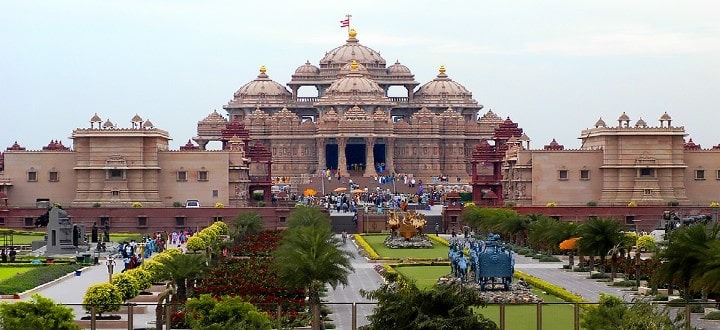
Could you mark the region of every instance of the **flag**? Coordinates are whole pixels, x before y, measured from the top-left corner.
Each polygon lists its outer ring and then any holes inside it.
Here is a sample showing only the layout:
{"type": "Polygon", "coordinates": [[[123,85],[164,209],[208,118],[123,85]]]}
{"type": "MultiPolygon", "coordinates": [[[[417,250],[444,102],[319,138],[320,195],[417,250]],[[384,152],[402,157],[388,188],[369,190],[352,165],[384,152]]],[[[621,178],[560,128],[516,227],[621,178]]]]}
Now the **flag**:
{"type": "Polygon", "coordinates": [[[340,27],[342,28],[345,27],[349,27],[350,23],[349,17],[348,19],[345,19],[340,21],[341,25],[340,27]]]}

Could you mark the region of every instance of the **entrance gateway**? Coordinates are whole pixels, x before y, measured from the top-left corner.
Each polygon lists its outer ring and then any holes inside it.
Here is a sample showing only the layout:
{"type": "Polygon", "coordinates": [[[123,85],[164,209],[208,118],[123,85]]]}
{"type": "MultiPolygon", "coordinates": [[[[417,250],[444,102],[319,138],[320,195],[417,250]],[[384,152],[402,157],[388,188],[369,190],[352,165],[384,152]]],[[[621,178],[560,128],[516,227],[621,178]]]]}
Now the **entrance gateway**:
{"type": "MultiPolygon", "coordinates": [[[[364,170],[368,166],[373,166],[376,164],[368,164],[367,145],[364,138],[349,138],[344,151],[346,162],[347,170],[352,171],[364,170]]],[[[325,146],[325,163],[323,169],[338,169],[340,152],[336,139],[331,139],[325,146]]],[[[376,143],[373,145],[372,152],[374,163],[386,163],[386,147],[384,142],[381,138],[376,140],[376,143]]]]}

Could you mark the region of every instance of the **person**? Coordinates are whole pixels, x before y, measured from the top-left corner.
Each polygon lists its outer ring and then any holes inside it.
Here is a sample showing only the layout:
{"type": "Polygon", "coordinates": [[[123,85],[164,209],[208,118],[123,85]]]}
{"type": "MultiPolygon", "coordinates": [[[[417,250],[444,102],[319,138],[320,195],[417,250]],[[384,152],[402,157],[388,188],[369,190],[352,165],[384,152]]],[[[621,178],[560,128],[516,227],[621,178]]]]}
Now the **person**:
{"type": "Polygon", "coordinates": [[[343,244],[345,244],[347,239],[348,234],[347,231],[343,230],[341,234],[343,242],[343,244]]]}
{"type": "Polygon", "coordinates": [[[2,248],[1,257],[2,263],[6,263],[7,261],[7,255],[4,248],[3,250],[2,248]]]}
{"type": "Polygon", "coordinates": [[[98,241],[98,230],[96,222],[93,222],[93,224],[91,234],[91,242],[93,243],[97,243],[98,241]]]}
{"type": "Polygon", "coordinates": [[[435,227],[435,232],[436,236],[439,236],[440,228],[440,226],[438,222],[436,222],[435,227]]]}
{"type": "Polygon", "coordinates": [[[10,263],[15,262],[16,257],[17,253],[14,248],[15,247],[11,247],[9,253],[10,263]]]}
{"type": "Polygon", "coordinates": [[[104,240],[105,242],[109,242],[110,240],[110,230],[109,223],[110,222],[106,221],[104,227],[104,240]]]}
{"type": "Polygon", "coordinates": [[[451,236],[453,237],[457,237],[456,230],[455,226],[452,227],[451,236]]]}

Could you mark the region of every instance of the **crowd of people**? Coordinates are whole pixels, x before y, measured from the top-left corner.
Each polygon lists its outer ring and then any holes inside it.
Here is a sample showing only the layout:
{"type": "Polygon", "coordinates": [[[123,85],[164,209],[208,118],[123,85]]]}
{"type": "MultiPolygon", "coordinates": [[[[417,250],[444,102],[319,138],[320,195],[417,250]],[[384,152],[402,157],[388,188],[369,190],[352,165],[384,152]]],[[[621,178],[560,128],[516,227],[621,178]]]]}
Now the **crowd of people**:
{"type": "Polygon", "coordinates": [[[118,246],[118,252],[124,262],[125,266],[124,271],[137,267],[146,259],[150,257],[153,253],[158,253],[163,251],[168,248],[178,248],[185,252],[184,245],[189,237],[193,235],[194,231],[190,228],[184,230],[174,231],[170,233],[165,231],[161,232],[156,232],[151,235],[144,236],[139,244],[134,240],[121,242],[118,246]]]}

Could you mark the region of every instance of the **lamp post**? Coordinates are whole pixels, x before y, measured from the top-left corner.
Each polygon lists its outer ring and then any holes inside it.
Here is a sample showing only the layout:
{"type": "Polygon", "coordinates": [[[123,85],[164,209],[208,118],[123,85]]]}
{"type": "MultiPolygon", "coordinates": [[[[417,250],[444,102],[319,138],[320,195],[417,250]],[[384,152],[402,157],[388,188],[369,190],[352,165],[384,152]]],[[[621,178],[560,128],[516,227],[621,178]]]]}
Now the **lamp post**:
{"type": "Polygon", "coordinates": [[[113,271],[115,263],[115,261],[113,257],[109,255],[108,254],[106,261],[106,265],[108,270],[109,278],[109,283],[112,284],[113,271]]]}
{"type": "MultiPolygon", "coordinates": [[[[636,239],[635,250],[635,271],[636,283],[636,287],[640,287],[640,274],[639,270],[640,262],[640,247],[637,246],[637,241],[636,239]]],[[[635,226],[635,233],[638,237],[640,236],[638,230],[638,223],[642,221],[643,220],[632,220],[635,226]]]]}

